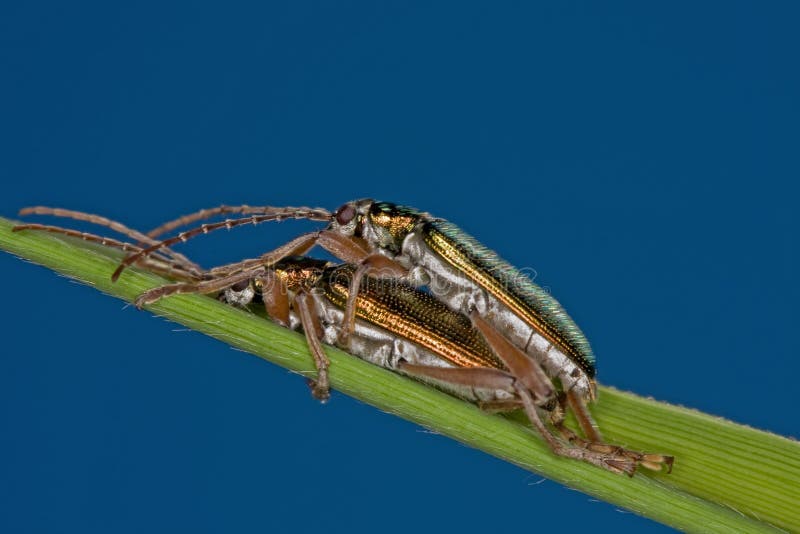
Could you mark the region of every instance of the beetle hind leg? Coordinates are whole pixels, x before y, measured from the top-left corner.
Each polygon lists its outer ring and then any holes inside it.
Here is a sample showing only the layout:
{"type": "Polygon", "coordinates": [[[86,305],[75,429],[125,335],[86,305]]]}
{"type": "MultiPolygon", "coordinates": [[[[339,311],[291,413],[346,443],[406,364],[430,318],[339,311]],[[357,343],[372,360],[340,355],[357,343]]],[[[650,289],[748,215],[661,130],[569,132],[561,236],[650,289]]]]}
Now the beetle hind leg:
{"type": "Polygon", "coordinates": [[[629,462],[633,462],[634,466],[640,466],[650,470],[660,472],[666,468],[667,473],[671,472],[675,457],[667,455],[652,453],[644,453],[627,449],[623,447],[603,442],[591,441],[582,438],[563,424],[556,424],[556,428],[564,439],[576,448],[578,448],[614,458],[622,459],[625,463],[629,462]]]}
{"type": "Polygon", "coordinates": [[[653,471],[662,471],[666,468],[667,473],[671,472],[675,457],[662,454],[637,452],[620,446],[607,443],[601,436],[593,419],[584,401],[571,391],[559,397],[562,415],[567,408],[572,410],[586,438],[582,438],[564,424],[564,417],[552,417],[550,422],[558,431],[563,438],[574,446],[606,454],[628,458],[637,465],[653,471]]]}
{"type": "Polygon", "coordinates": [[[525,411],[530,421],[545,441],[553,453],[557,455],[586,462],[618,474],[626,474],[632,477],[636,470],[637,463],[634,459],[622,454],[618,454],[612,449],[594,449],[590,447],[582,447],[580,443],[563,442],[551,431],[540,417],[533,400],[530,394],[522,384],[517,384],[517,393],[522,402],[525,411]]]}

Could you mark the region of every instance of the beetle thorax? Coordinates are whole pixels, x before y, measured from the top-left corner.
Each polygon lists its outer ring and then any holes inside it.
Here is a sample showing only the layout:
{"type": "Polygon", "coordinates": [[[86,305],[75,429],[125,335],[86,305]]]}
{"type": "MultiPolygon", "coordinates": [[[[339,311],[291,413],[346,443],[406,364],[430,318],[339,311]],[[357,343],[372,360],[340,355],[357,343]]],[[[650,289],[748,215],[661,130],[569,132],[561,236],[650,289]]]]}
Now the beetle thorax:
{"type": "Polygon", "coordinates": [[[408,210],[390,203],[382,202],[374,202],[363,220],[363,236],[373,247],[389,251],[394,254],[399,253],[404,239],[415,227],[419,221],[418,215],[408,210]]]}

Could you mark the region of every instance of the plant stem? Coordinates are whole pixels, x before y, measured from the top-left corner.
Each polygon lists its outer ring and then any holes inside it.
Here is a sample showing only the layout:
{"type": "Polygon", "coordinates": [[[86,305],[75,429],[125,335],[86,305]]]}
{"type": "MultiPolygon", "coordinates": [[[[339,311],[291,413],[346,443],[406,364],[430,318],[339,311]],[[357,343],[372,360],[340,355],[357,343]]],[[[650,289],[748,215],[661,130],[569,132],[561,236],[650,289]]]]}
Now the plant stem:
{"type": "MultiPolygon", "coordinates": [[[[676,461],[672,474],[637,473],[633,478],[615,475],[583,463],[556,457],[520,418],[489,415],[469,404],[426,386],[360,360],[332,347],[326,349],[331,361],[332,387],[353,397],[588,494],[676,528],[691,532],[769,532],[779,530],[800,531],[800,442],[750,428],[692,410],[654,401],[607,387],[600,387],[599,401],[591,408],[607,439],[635,449],[675,455],[676,461]]],[[[152,312],[299,373],[313,377],[315,370],[303,336],[258,317],[197,294],[169,297],[148,308],[152,312]]],[[[32,231],[11,233],[13,222],[0,218],[0,247],[20,257],[45,266],[129,302],[144,290],[166,282],[155,275],[129,268],[116,284],[109,279],[120,258],[116,252],[76,240],[32,231]]]]}

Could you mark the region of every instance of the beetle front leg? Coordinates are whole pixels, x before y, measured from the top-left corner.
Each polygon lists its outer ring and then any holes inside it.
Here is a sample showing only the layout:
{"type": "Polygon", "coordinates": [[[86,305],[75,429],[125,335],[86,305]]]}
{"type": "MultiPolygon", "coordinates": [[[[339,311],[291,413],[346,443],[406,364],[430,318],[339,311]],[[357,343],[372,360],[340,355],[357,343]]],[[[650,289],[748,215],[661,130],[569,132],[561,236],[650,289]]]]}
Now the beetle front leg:
{"type": "Polygon", "coordinates": [[[368,275],[375,278],[402,278],[408,274],[407,270],[395,261],[387,257],[377,254],[372,254],[363,259],[352,277],[349,288],[349,292],[339,336],[339,344],[345,347],[349,347],[349,336],[355,332],[356,306],[358,294],[363,278],[368,275]]]}
{"type": "Polygon", "coordinates": [[[316,243],[329,252],[344,262],[358,265],[350,283],[350,288],[339,336],[339,344],[344,347],[349,347],[349,337],[355,330],[356,308],[356,301],[362,280],[367,275],[377,278],[405,278],[408,274],[408,270],[397,262],[385,256],[370,252],[366,244],[361,239],[345,236],[339,233],[328,230],[324,230],[319,233],[316,243]]]}
{"type": "Polygon", "coordinates": [[[282,259],[291,256],[303,255],[316,245],[319,238],[319,232],[308,232],[297,237],[275,249],[261,256],[260,260],[264,266],[269,267],[273,265],[282,259]]]}
{"type": "Polygon", "coordinates": [[[138,308],[151,304],[165,297],[176,294],[196,293],[201,294],[213,293],[230,287],[240,282],[248,280],[262,273],[263,269],[240,272],[226,277],[199,282],[170,284],[157,287],[144,292],[134,301],[134,305],[138,308]]]}

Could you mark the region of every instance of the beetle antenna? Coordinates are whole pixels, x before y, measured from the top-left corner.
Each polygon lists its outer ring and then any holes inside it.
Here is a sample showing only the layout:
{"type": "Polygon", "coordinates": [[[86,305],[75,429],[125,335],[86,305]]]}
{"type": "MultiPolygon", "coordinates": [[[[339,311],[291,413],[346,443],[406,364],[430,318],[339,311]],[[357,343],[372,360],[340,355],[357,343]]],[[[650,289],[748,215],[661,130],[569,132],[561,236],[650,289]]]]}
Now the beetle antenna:
{"type": "Polygon", "coordinates": [[[116,281],[124,269],[128,266],[156,251],[180,242],[185,242],[195,236],[208,233],[223,228],[229,229],[248,224],[257,224],[269,221],[280,221],[292,218],[297,219],[305,219],[321,221],[329,221],[331,217],[329,211],[310,208],[295,208],[270,208],[271,212],[237,219],[229,219],[220,222],[207,224],[182,232],[175,236],[148,247],[123,259],[119,266],[112,275],[112,281],[116,281]]]}
{"type": "Polygon", "coordinates": [[[295,218],[300,218],[312,220],[321,220],[328,221],[332,217],[331,213],[322,208],[295,207],[277,208],[269,206],[250,206],[246,205],[234,206],[222,205],[217,207],[201,209],[196,212],[179,217],[171,221],[165,223],[147,233],[148,237],[155,238],[182,226],[185,226],[198,221],[207,219],[219,215],[229,215],[233,214],[242,215],[256,215],[267,214],[279,209],[287,211],[293,211],[298,214],[295,218]]]}

